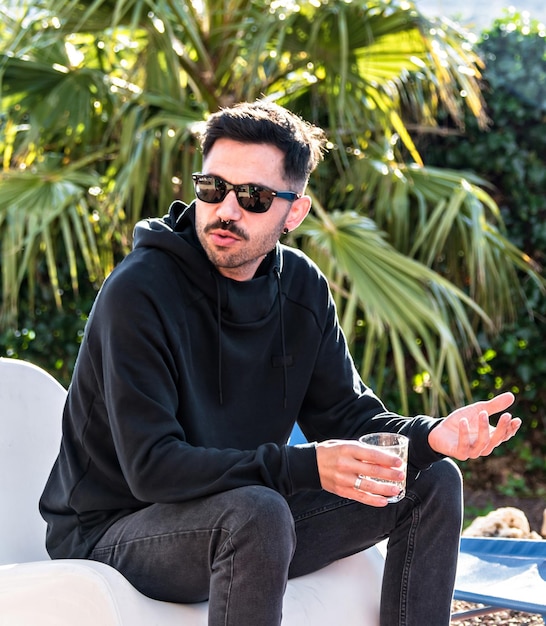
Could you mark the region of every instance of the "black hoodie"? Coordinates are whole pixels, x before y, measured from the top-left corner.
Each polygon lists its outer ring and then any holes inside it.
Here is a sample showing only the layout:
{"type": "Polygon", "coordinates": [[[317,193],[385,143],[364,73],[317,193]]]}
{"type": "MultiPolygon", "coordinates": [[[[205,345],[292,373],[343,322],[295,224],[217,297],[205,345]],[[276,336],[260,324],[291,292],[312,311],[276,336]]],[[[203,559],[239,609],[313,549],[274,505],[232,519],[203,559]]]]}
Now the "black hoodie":
{"type": "Polygon", "coordinates": [[[410,463],[419,470],[440,458],[428,445],[427,435],[439,421],[424,416],[408,419],[388,412],[375,395],[360,380],[347,349],[327,282],[316,266],[300,251],[278,244],[265,259],[253,279],[242,283],[221,276],[209,261],[195,234],[193,207],[174,202],[165,218],[143,221],[135,227],[134,249],[106,280],[90,314],[64,411],[62,446],[40,502],[40,510],[48,524],[47,549],[53,558],[86,558],[103,532],[118,518],[151,504],[180,502],[247,485],[265,485],[285,495],[307,489],[321,489],[314,446],[288,446],[287,441],[296,420],[310,442],[334,438],[352,439],[372,430],[402,431],[410,437],[410,463]]]}

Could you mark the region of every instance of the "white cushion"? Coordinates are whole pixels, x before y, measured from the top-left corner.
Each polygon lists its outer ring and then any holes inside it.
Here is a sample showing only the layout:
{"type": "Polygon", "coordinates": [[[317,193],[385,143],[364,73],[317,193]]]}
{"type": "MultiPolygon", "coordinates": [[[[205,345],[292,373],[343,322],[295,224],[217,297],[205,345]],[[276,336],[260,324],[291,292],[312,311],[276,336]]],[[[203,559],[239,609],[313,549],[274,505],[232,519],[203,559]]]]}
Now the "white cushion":
{"type": "MultiPolygon", "coordinates": [[[[0,566],[0,626],[172,626],[207,626],[207,603],[181,605],[152,600],[137,592],[118,571],[102,563],[82,560],[56,560],[0,566]]],[[[290,580],[285,594],[282,626],[332,626],[338,624],[345,626],[377,626],[383,559],[376,548],[366,551],[336,562],[317,572],[290,580]]]]}

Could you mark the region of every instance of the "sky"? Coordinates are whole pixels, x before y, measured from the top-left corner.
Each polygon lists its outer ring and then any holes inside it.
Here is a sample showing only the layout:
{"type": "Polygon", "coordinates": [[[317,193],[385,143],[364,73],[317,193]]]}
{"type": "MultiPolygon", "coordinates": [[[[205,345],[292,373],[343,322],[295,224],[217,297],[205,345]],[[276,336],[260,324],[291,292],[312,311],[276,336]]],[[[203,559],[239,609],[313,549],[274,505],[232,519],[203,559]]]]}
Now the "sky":
{"type": "Polygon", "coordinates": [[[495,19],[504,16],[504,10],[511,6],[518,12],[528,11],[531,18],[546,24],[546,0],[436,0],[414,0],[417,7],[423,14],[434,16],[445,16],[453,19],[471,31],[477,32],[490,26],[495,19]]]}

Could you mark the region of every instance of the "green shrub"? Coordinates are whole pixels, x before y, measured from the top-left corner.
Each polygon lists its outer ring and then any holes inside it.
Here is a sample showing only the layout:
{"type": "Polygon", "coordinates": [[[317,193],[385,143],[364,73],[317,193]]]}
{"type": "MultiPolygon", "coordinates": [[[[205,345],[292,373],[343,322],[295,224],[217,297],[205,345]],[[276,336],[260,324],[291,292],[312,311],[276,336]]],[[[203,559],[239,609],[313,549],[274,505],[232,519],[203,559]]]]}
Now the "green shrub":
{"type": "MultiPolygon", "coordinates": [[[[63,309],[59,310],[54,301],[50,290],[46,288],[37,290],[35,301],[31,303],[25,293],[22,298],[16,326],[0,327],[0,355],[29,361],[43,368],[55,377],[63,386],[67,387],[71,378],[77,354],[83,335],[85,324],[96,292],[89,282],[83,283],[78,294],[72,292],[66,275],[62,285],[65,291],[63,295],[63,309]]],[[[58,271],[63,272],[61,263],[58,271]]]]}
{"type": "MultiPolygon", "coordinates": [[[[432,164],[475,172],[491,183],[494,197],[502,212],[510,240],[542,265],[546,260],[546,39],[538,24],[524,22],[519,14],[495,22],[490,30],[483,33],[478,48],[485,64],[483,75],[485,96],[491,123],[487,130],[480,129],[469,114],[464,133],[450,132],[447,136],[427,141],[426,149],[427,161],[432,164]]],[[[494,341],[482,339],[483,356],[476,362],[473,384],[476,397],[481,398],[496,390],[512,390],[518,395],[514,412],[523,418],[521,433],[508,446],[518,466],[497,488],[524,495],[538,492],[546,477],[546,384],[546,297],[534,283],[524,283],[533,310],[519,310],[513,323],[506,325],[494,341]]],[[[504,445],[496,454],[505,454],[504,445]]],[[[448,124],[447,115],[441,122],[448,124]]]]}

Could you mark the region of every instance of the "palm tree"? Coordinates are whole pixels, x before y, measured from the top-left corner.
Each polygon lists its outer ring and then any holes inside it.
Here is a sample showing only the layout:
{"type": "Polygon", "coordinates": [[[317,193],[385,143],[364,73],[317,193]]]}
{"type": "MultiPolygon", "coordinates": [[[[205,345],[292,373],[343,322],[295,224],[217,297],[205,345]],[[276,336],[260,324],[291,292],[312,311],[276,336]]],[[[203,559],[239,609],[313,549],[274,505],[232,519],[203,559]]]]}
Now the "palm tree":
{"type": "Polygon", "coordinates": [[[161,214],[174,197],[191,200],[190,173],[200,165],[194,129],[200,120],[219,107],[265,95],[327,129],[331,142],[329,153],[313,179],[314,211],[291,240],[317,260],[332,284],[345,331],[365,379],[372,381],[379,392],[396,381],[402,411],[408,408],[409,386],[420,391],[424,409],[432,411],[470,395],[464,359],[477,348],[477,331],[495,331],[513,312],[513,291],[519,286],[518,270],[539,281],[531,260],[509,243],[497,208],[477,177],[426,167],[412,140],[411,128],[433,126],[436,107],[442,106],[460,123],[466,106],[485,124],[479,81],[481,64],[464,33],[449,25],[426,19],[411,3],[375,0],[295,2],[288,0],[96,0],[83,3],[72,0],[10,0],[0,8],[0,74],[2,170],[0,181],[0,248],[4,325],[15,317],[23,283],[32,291],[37,265],[44,261],[59,307],[58,266],[66,258],[75,290],[83,279],[99,286],[118,258],[129,250],[133,224],[143,216],[161,214]],[[395,377],[382,376],[390,363],[395,377]]]}

